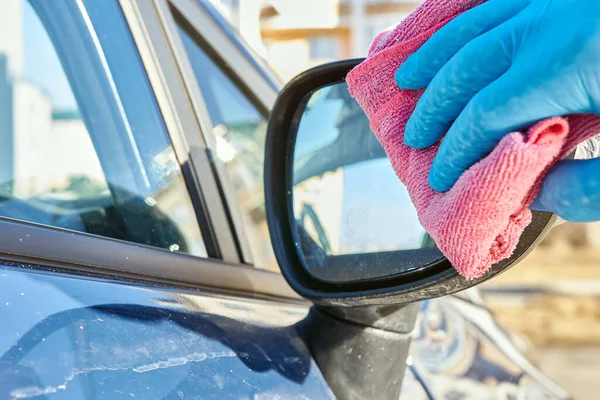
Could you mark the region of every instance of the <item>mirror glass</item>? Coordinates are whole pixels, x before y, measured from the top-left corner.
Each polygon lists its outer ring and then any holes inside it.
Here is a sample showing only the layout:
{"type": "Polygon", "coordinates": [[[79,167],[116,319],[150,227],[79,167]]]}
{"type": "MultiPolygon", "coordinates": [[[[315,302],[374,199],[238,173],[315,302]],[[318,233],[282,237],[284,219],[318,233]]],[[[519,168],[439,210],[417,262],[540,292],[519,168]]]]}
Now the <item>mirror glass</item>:
{"type": "Polygon", "coordinates": [[[316,278],[332,282],[348,282],[409,273],[426,268],[445,259],[420,224],[406,189],[396,176],[386,155],[371,130],[366,116],[349,93],[345,81],[317,89],[309,94],[299,118],[293,156],[291,200],[296,247],[307,271],[316,278]]]}

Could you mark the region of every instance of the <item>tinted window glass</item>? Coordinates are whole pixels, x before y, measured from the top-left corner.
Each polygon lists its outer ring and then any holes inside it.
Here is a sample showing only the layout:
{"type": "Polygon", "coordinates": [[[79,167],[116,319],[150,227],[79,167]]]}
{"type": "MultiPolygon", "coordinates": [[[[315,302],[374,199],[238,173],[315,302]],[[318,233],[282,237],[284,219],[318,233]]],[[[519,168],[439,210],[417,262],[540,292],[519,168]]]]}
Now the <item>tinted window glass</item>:
{"type": "Polygon", "coordinates": [[[249,237],[254,262],[257,266],[277,270],[277,266],[270,242],[264,205],[263,173],[264,150],[266,131],[266,120],[218,66],[181,27],[180,32],[184,46],[187,52],[213,124],[213,132],[216,138],[216,155],[225,163],[227,172],[233,184],[242,213],[246,232],[249,237]]]}
{"type": "Polygon", "coordinates": [[[4,25],[2,36],[15,38],[6,44],[0,40],[0,216],[17,219],[204,256],[206,252],[195,214],[183,178],[138,55],[117,1],[48,2],[32,0],[28,2],[7,2],[0,4],[0,12],[13,27],[4,25]]]}

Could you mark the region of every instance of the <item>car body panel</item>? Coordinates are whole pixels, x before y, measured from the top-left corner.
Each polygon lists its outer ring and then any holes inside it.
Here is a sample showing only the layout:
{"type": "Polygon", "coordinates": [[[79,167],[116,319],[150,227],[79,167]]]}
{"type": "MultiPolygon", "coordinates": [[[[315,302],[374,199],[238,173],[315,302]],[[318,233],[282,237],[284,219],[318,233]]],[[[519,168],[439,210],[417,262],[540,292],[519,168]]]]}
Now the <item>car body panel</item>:
{"type": "Polygon", "coordinates": [[[0,295],[0,319],[3,323],[0,338],[0,398],[129,399],[133,398],[156,399],[232,399],[293,398],[303,399],[332,398],[332,394],[293,325],[306,315],[307,308],[302,306],[205,293],[198,291],[169,289],[45,272],[18,266],[2,265],[0,269],[2,288],[0,295]]]}

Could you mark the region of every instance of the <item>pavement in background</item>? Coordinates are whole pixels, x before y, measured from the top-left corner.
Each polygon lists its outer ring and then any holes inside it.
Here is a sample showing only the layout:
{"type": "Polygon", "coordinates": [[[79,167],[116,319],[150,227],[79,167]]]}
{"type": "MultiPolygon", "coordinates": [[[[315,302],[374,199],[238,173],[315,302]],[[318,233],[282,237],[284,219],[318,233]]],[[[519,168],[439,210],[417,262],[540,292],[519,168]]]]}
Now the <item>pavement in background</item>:
{"type": "Polygon", "coordinates": [[[575,400],[595,400],[599,398],[600,388],[600,347],[565,347],[556,346],[552,347],[545,347],[536,349],[536,363],[539,369],[572,394],[575,400]]]}
{"type": "Polygon", "coordinates": [[[487,304],[501,325],[526,337],[535,347],[532,355],[534,364],[549,377],[572,394],[576,400],[594,400],[600,398],[600,246],[572,248],[560,243],[554,243],[550,246],[538,248],[520,264],[487,283],[480,286],[487,304]]]}

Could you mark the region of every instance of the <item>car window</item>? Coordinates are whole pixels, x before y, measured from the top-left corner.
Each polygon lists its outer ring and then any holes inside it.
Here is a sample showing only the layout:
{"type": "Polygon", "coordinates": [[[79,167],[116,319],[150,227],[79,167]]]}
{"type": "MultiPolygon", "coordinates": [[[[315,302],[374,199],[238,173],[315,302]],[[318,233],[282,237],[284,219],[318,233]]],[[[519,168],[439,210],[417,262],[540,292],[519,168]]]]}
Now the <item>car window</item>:
{"type": "Polygon", "coordinates": [[[267,121],[244,94],[182,27],[178,27],[181,37],[206,104],[213,126],[213,132],[216,139],[216,156],[225,163],[227,173],[233,184],[238,203],[241,209],[245,230],[251,246],[253,259],[256,266],[274,270],[278,270],[271,244],[266,221],[263,184],[263,173],[264,151],[267,121]]]}
{"type": "Polygon", "coordinates": [[[0,42],[0,216],[123,240],[206,257],[206,251],[195,213],[178,163],[136,49],[117,1],[107,0],[101,5],[90,1],[70,2],[49,2],[31,0],[11,3],[0,10],[10,12],[15,22],[13,32],[5,26],[3,36],[14,34],[13,46],[0,42]]]}

